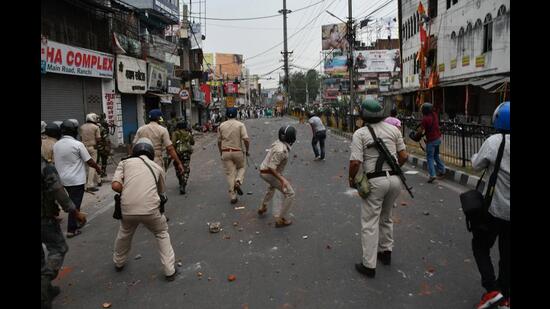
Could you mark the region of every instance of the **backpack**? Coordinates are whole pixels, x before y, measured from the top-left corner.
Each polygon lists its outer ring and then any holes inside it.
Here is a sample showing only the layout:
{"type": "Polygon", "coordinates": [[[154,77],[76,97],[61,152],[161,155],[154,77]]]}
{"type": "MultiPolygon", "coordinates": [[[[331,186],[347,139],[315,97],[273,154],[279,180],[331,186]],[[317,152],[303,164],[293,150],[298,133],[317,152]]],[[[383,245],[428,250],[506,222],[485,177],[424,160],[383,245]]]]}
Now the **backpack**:
{"type": "Polygon", "coordinates": [[[191,138],[192,138],[189,132],[183,130],[179,130],[175,132],[176,138],[176,152],[179,154],[188,153],[192,153],[191,138]]]}

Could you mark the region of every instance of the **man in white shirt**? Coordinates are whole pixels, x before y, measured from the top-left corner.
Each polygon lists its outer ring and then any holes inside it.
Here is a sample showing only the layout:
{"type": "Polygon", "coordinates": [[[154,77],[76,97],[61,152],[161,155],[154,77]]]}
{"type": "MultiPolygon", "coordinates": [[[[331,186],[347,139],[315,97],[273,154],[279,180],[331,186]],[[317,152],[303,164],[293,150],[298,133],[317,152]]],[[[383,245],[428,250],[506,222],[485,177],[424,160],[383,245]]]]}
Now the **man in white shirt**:
{"type": "MultiPolygon", "coordinates": [[[[91,157],[84,144],[76,139],[78,132],[78,123],[72,120],[65,120],[61,125],[62,138],[53,145],[55,166],[63,185],[67,191],[76,208],[80,210],[81,203],[83,198],[86,179],[86,165],[91,167],[101,174],[101,168],[91,157]]],[[[69,214],[68,220],[67,237],[70,238],[75,236],[81,234],[74,214],[69,214]]]]}
{"type": "MultiPolygon", "coordinates": [[[[472,167],[477,170],[488,168],[486,174],[491,175],[495,169],[499,149],[503,143],[502,155],[490,204],[486,213],[481,218],[471,218],[471,224],[473,237],[472,242],[473,253],[481,276],[481,282],[486,291],[475,308],[480,309],[489,308],[498,302],[498,309],[510,308],[510,302],[510,179],[510,102],[504,102],[497,107],[493,116],[493,125],[498,133],[490,136],[482,145],[478,152],[472,156],[472,167]],[[496,278],[490,252],[498,237],[499,256],[498,279],[496,278]]],[[[490,180],[486,180],[487,185],[490,180]]]]}
{"type": "Polygon", "coordinates": [[[321,120],[316,114],[310,113],[310,118],[307,122],[311,125],[312,131],[312,145],[315,156],[315,160],[325,160],[325,149],[326,129],[321,120]],[[320,153],[317,146],[318,142],[320,145],[320,153]]]}

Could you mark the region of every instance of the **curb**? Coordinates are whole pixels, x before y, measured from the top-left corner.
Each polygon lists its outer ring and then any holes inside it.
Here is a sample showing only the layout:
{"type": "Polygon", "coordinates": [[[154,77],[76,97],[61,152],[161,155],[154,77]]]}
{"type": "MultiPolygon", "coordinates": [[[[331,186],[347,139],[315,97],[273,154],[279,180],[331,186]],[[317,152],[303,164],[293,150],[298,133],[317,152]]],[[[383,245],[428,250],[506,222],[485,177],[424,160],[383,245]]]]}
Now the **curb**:
{"type": "MultiPolygon", "coordinates": [[[[447,175],[445,179],[452,181],[464,186],[474,189],[476,185],[479,180],[479,177],[474,175],[468,174],[462,171],[446,166],[447,171],[447,175]]],[[[427,160],[411,154],[409,154],[408,162],[415,167],[418,167],[426,171],[427,171],[427,160]]],[[[353,134],[346,132],[342,132],[333,128],[329,129],[329,133],[342,137],[346,138],[351,140],[353,134]]],[[[483,191],[485,187],[485,182],[483,179],[480,184],[480,190],[483,191]]]]}

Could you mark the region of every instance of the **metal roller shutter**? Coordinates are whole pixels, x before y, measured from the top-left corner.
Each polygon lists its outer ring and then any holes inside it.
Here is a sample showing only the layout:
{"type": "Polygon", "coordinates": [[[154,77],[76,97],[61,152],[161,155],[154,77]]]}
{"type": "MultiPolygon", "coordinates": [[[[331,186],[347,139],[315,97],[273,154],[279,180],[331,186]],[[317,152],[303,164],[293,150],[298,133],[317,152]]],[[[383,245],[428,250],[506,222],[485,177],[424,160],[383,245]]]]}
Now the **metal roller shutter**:
{"type": "Polygon", "coordinates": [[[71,118],[77,119],[80,123],[84,123],[85,119],[85,109],[83,99],[83,83],[81,77],[58,74],[46,74],[41,77],[41,119],[47,122],[59,120],[60,121],[71,118]]]}

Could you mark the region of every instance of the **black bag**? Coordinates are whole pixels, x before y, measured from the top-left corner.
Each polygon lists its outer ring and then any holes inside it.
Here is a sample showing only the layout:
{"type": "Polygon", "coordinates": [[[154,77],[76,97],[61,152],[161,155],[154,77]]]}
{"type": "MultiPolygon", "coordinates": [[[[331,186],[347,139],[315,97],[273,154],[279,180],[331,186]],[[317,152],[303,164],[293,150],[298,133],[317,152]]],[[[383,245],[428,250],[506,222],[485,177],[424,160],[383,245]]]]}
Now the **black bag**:
{"type": "Polygon", "coordinates": [[[166,195],[159,192],[158,185],[158,181],[153,170],[150,166],[143,158],[139,157],[137,158],[141,159],[144,163],[149,169],[153,175],[157,188],[157,192],[160,199],[160,203],[159,208],[161,214],[163,214],[165,211],[165,204],[167,203],[168,199],[166,195]]]}
{"type": "Polygon", "coordinates": [[[502,141],[500,145],[495,163],[495,168],[489,180],[486,193],[485,197],[478,190],[479,186],[484,175],[488,168],[484,171],[477,184],[475,190],[470,190],[461,194],[460,195],[461,206],[466,218],[466,222],[467,230],[470,231],[474,228],[483,227],[487,220],[488,210],[490,206],[502,158],[505,144],[505,135],[502,133],[502,141]]]}
{"type": "Polygon", "coordinates": [[[121,220],[122,218],[121,203],[120,194],[115,194],[114,198],[115,202],[113,217],[113,218],[117,220],[121,220]]]}

